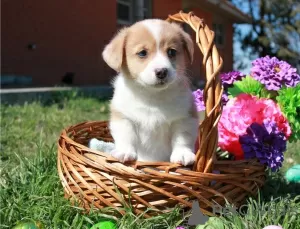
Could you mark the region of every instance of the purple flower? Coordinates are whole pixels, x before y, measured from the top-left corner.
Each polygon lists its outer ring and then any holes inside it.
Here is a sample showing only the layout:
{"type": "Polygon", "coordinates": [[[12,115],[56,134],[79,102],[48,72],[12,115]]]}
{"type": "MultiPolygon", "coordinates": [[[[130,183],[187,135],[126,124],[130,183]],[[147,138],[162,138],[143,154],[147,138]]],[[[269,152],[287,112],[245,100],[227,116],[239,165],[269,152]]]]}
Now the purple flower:
{"type": "Polygon", "coordinates": [[[180,226],[178,227],[175,228],[177,229],[186,229],[184,227],[180,226]]]}
{"type": "Polygon", "coordinates": [[[253,61],[252,64],[251,73],[252,77],[260,82],[265,85],[268,90],[280,90],[283,86],[290,87],[295,87],[300,81],[300,75],[295,71],[298,71],[286,62],[278,60],[276,57],[271,57],[267,56],[265,57],[259,58],[253,61]]]}
{"type": "Polygon", "coordinates": [[[232,84],[237,81],[240,81],[244,76],[245,78],[245,75],[238,71],[233,71],[226,73],[222,73],[220,76],[221,80],[225,90],[226,90],[230,87],[234,85],[232,84]]]}
{"type": "Polygon", "coordinates": [[[224,106],[226,105],[229,100],[227,91],[224,91],[222,95],[222,102],[224,106]]]}
{"type": "MultiPolygon", "coordinates": [[[[193,92],[194,100],[196,107],[198,112],[204,111],[205,110],[204,95],[203,96],[204,92],[204,91],[199,89],[193,92]]],[[[222,100],[223,106],[224,104],[225,106],[228,101],[229,100],[228,95],[226,91],[225,90],[222,96],[222,100]]]]}
{"type": "Polygon", "coordinates": [[[193,92],[194,100],[196,107],[198,112],[206,110],[205,109],[205,105],[204,101],[203,90],[197,89],[199,90],[197,90],[193,92]]]}
{"type": "Polygon", "coordinates": [[[245,159],[258,158],[261,163],[266,165],[274,171],[281,167],[284,159],[283,154],[286,150],[287,141],[284,133],[280,132],[275,122],[271,121],[264,121],[262,125],[255,123],[251,124],[247,129],[247,134],[239,137],[239,141],[241,145],[244,152],[245,159]]]}

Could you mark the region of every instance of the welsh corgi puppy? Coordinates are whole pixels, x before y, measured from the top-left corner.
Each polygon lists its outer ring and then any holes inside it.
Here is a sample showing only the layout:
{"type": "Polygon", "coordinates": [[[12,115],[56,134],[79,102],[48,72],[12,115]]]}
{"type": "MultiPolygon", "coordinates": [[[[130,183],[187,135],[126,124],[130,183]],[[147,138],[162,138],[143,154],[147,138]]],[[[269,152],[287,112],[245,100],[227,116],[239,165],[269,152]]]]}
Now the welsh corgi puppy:
{"type": "Polygon", "coordinates": [[[165,161],[181,164],[185,166],[193,164],[195,160],[195,144],[198,128],[198,115],[194,104],[192,92],[187,74],[187,65],[192,62],[194,49],[193,42],[188,34],[177,24],[157,19],[148,19],[136,23],[129,27],[121,30],[117,34],[105,48],[102,54],[104,60],[110,67],[119,73],[113,81],[114,93],[110,107],[110,116],[109,127],[116,146],[111,155],[122,162],[135,160],[142,161],[165,161]]]}

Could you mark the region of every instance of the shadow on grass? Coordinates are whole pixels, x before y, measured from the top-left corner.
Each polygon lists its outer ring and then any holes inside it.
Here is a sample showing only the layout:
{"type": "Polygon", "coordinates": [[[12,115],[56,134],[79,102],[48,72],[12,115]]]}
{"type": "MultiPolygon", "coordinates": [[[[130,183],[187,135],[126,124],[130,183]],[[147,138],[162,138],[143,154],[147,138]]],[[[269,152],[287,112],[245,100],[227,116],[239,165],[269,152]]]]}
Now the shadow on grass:
{"type": "Polygon", "coordinates": [[[293,198],[300,195],[300,183],[290,182],[287,181],[282,173],[277,173],[275,174],[269,174],[268,176],[265,184],[261,191],[262,191],[262,196],[265,201],[268,201],[275,198],[281,197],[285,197],[289,196],[293,198]]]}
{"type": "Polygon", "coordinates": [[[57,91],[51,92],[50,96],[45,97],[47,98],[39,99],[39,101],[42,106],[46,107],[47,106],[51,106],[58,103],[58,107],[62,109],[64,108],[64,103],[67,101],[75,99],[82,99],[87,98],[94,99],[99,102],[105,102],[109,100],[113,96],[109,93],[100,96],[95,92],[91,92],[87,93],[79,90],[74,89],[70,91],[57,91]]]}
{"type": "Polygon", "coordinates": [[[58,106],[63,108],[63,103],[70,100],[79,99],[92,99],[96,100],[100,102],[106,101],[112,98],[113,93],[113,89],[110,87],[98,87],[94,87],[80,88],[69,89],[65,89],[49,91],[35,91],[23,93],[21,92],[17,93],[5,94],[5,96],[1,96],[1,105],[22,105],[27,104],[38,103],[45,107],[51,106],[54,104],[58,104],[58,106]]]}

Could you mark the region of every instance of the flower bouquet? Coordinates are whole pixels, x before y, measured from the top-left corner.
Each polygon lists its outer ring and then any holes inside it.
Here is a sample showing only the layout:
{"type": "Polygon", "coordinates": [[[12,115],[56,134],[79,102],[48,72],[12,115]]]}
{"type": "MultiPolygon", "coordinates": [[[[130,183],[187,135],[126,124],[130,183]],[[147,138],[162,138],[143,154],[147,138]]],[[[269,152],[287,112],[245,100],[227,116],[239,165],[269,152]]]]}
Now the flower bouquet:
{"type": "MultiPolygon", "coordinates": [[[[282,165],[284,158],[284,153],[287,147],[287,141],[296,141],[300,139],[300,76],[295,69],[285,61],[281,61],[274,57],[267,56],[253,60],[250,75],[245,75],[240,72],[236,71],[221,74],[221,80],[223,85],[224,91],[222,98],[223,108],[222,115],[218,125],[219,132],[218,151],[218,159],[237,160],[256,158],[268,167],[273,171],[277,171],[282,165]]],[[[203,90],[199,89],[193,92],[198,112],[203,112],[205,109],[203,94],[203,90]]]]}

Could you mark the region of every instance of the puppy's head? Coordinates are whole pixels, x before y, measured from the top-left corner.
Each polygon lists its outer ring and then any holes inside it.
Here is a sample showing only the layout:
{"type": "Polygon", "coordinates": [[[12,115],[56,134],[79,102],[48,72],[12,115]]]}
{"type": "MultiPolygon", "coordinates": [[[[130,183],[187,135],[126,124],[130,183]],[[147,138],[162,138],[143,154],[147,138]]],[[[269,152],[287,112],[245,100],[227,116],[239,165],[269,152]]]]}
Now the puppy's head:
{"type": "Polygon", "coordinates": [[[170,84],[185,77],[186,62],[184,57],[188,57],[189,61],[192,62],[194,48],[193,43],[189,35],[182,30],[181,27],[176,24],[156,19],[149,19],[137,23],[128,28],[121,30],[105,48],[103,52],[103,57],[105,61],[110,67],[119,72],[122,72],[124,76],[133,80],[144,86],[154,88],[165,88],[170,84]]]}

